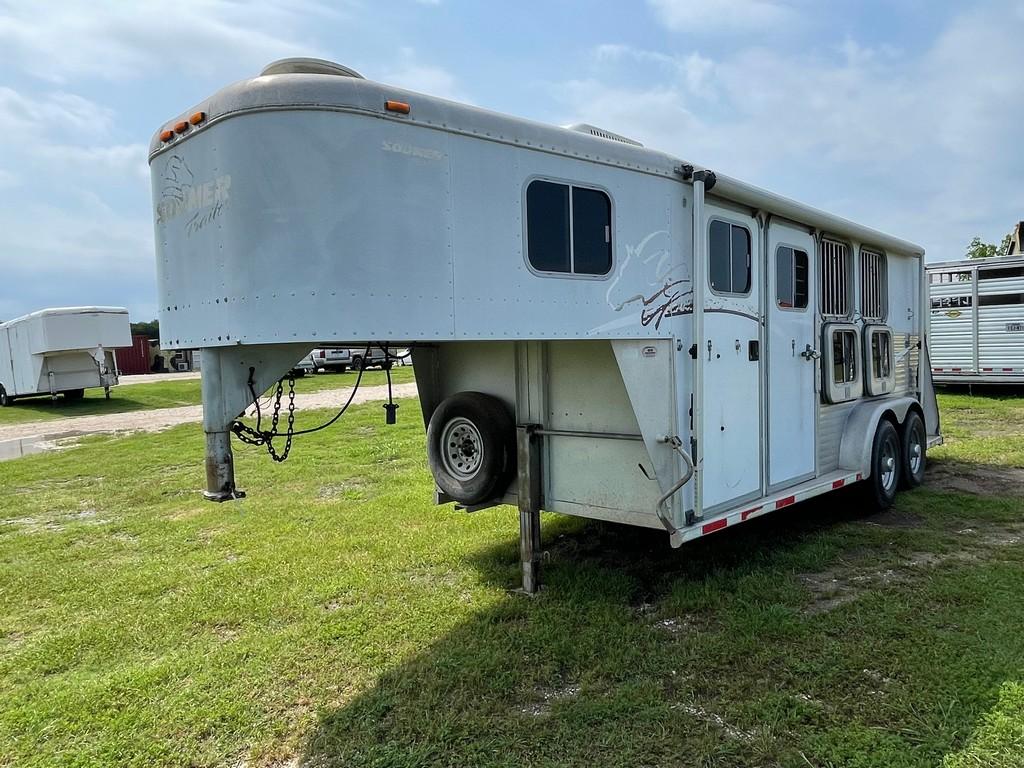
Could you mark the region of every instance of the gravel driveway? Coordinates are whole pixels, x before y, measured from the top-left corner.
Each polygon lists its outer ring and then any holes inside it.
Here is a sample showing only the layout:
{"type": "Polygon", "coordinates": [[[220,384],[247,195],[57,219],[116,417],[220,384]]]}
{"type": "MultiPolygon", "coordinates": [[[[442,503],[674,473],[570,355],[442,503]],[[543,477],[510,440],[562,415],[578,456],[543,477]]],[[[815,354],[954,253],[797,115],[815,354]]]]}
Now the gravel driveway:
{"type": "MultiPolygon", "coordinates": [[[[158,431],[181,424],[202,421],[202,405],[143,410],[122,413],[75,417],[0,426],[0,442],[35,437],[42,439],[56,435],[81,435],[130,431],[158,431]]],[[[351,388],[343,388],[296,395],[296,409],[301,410],[337,408],[348,398],[351,388]]],[[[354,404],[373,401],[387,400],[387,385],[360,387],[353,400],[354,404]]],[[[393,385],[393,394],[396,399],[417,396],[416,384],[412,383],[393,385]]]]}

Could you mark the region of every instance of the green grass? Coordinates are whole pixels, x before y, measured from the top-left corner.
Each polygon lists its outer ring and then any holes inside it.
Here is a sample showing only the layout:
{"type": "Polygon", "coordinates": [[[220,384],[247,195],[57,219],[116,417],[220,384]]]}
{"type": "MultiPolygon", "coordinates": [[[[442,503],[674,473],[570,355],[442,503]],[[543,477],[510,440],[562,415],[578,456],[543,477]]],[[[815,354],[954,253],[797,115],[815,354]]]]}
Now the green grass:
{"type": "MultiPolygon", "coordinates": [[[[936,766],[1018,766],[1024,764],[1024,561],[1024,500],[1019,485],[985,496],[930,485],[899,497],[894,513],[869,518],[849,492],[792,508],[671,551],[663,533],[550,515],[544,518],[545,590],[533,600],[510,592],[518,583],[518,516],[508,507],[468,515],[433,506],[416,403],[403,401],[398,426],[385,428],[379,403],[354,408],[339,429],[297,440],[290,461],[277,466],[256,448],[236,449],[237,473],[248,498],[218,506],[202,501],[202,435],[197,425],[119,439],[93,438],[77,449],[0,464],[0,766],[281,766],[294,755],[317,766],[936,766]]],[[[1007,464],[1024,466],[1016,425],[1024,416],[1024,400],[941,397],[950,444],[935,451],[937,478],[989,471],[990,440],[1003,440],[1007,464]]]]}
{"type": "MultiPolygon", "coordinates": [[[[199,379],[163,381],[114,387],[109,400],[105,398],[102,389],[87,390],[84,398],[78,401],[67,401],[61,396],[55,401],[45,398],[30,398],[16,401],[11,407],[0,409],[0,425],[50,420],[69,417],[97,415],[150,409],[197,405],[201,402],[199,379]]],[[[355,371],[343,374],[319,374],[296,379],[296,392],[305,393],[352,386],[356,379],[355,371]]],[[[372,386],[386,383],[384,371],[370,370],[364,373],[361,385],[372,386]]],[[[412,367],[405,366],[392,369],[392,377],[394,384],[413,381],[412,367]]]]}

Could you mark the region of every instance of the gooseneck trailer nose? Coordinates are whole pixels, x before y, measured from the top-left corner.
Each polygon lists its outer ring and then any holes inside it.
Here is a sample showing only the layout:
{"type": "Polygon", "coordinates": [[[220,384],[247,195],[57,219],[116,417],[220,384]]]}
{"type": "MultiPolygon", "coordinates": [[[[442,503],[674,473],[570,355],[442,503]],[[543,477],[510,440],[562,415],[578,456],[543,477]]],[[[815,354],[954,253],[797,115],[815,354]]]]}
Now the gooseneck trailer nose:
{"type": "Polygon", "coordinates": [[[258,77],[228,86],[160,129],[150,145],[162,335],[178,348],[202,348],[208,498],[222,500],[237,497],[230,438],[238,415],[314,347],[411,347],[437,500],[474,508],[511,502],[520,505],[526,588],[535,588],[539,509],[667,530],[673,546],[858,481],[873,504],[889,505],[898,489],[922,482],[927,448],[941,439],[927,356],[923,250],[916,245],[759,189],[587,124],[560,129],[368,81],[349,69],[311,59],[273,64],[258,77]]]}

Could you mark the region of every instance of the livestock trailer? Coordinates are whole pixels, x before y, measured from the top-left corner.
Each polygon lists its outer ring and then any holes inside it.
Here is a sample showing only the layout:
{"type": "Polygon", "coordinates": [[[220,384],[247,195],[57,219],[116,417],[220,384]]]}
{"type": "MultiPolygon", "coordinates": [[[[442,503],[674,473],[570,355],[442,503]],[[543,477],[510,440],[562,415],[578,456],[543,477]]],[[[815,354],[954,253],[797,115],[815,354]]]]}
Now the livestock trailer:
{"type": "Polygon", "coordinates": [[[930,331],[932,376],[937,384],[1024,384],[1024,256],[1017,255],[936,263],[927,265],[930,300],[930,331]]]}
{"type": "Polygon", "coordinates": [[[87,388],[103,387],[108,397],[110,388],[119,382],[113,348],[132,346],[128,309],[113,307],[70,307],[44,309],[0,324],[0,405],[10,405],[16,398],[44,395],[56,398],[59,393],[70,399],[80,399],[87,388]]]}
{"type": "Polygon", "coordinates": [[[540,509],[665,530],[674,546],[857,482],[873,505],[890,505],[898,488],[922,482],[927,448],[941,440],[927,357],[923,250],[917,245],[778,196],[592,126],[553,127],[372,82],[341,66],[315,60],[290,60],[269,65],[260,76],[228,86],[163,126],[150,143],[161,330],[178,348],[202,348],[208,499],[237,498],[230,435],[271,448],[294,437],[287,429],[244,426],[236,417],[314,345],[411,347],[437,501],[474,509],[506,502],[519,505],[525,589],[536,587],[540,509]]]}

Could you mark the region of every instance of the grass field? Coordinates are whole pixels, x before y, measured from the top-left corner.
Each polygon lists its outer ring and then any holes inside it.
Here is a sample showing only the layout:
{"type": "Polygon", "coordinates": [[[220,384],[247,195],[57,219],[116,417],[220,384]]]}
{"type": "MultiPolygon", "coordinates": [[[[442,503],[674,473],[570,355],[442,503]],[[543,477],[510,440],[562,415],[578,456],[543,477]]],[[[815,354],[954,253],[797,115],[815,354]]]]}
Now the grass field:
{"type": "MultiPolygon", "coordinates": [[[[0,425],[50,420],[78,416],[97,415],[150,409],[197,405],[201,402],[200,383],[198,379],[137,384],[112,388],[110,400],[105,399],[102,389],[87,390],[84,398],[78,401],[66,401],[62,396],[53,402],[48,398],[32,398],[16,401],[10,408],[0,408],[0,425]]],[[[343,374],[319,374],[296,379],[296,392],[305,393],[352,386],[356,379],[355,371],[343,374]]],[[[384,371],[369,370],[364,373],[361,386],[372,386],[386,383],[384,371]]],[[[392,379],[395,384],[413,381],[412,367],[405,366],[393,368],[392,379]]]]}
{"type": "Polygon", "coordinates": [[[198,424],[123,439],[93,438],[77,449],[0,464],[0,766],[664,766],[1021,766],[1024,760],[1024,472],[1024,400],[950,396],[941,399],[948,444],[934,451],[928,486],[900,496],[893,512],[868,516],[850,493],[791,508],[671,551],[665,534],[549,515],[544,518],[545,590],[533,600],[510,592],[518,583],[518,517],[509,507],[467,515],[433,506],[417,406],[404,400],[398,427],[385,427],[379,403],[355,408],[341,428],[298,440],[289,462],[277,466],[256,449],[237,448],[237,472],[250,497],[220,506],[201,501],[202,437],[198,424]]]}

